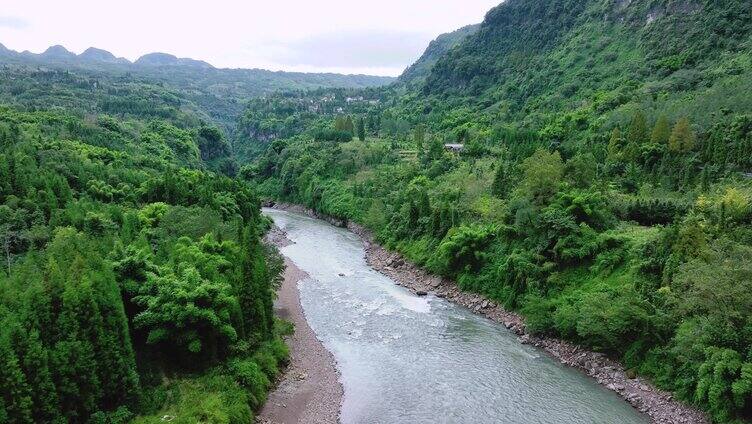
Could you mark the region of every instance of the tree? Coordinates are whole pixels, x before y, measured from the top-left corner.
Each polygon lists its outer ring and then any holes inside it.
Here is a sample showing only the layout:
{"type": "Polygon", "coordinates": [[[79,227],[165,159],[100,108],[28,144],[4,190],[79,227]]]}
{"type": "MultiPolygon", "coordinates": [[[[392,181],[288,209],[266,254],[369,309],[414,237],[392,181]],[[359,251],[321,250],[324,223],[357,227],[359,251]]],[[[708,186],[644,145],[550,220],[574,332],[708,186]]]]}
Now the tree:
{"type": "Polygon", "coordinates": [[[597,162],[593,154],[589,153],[579,153],[567,161],[565,169],[568,179],[575,187],[582,188],[586,188],[591,186],[596,177],[597,167],[597,162]]]}
{"type": "Polygon", "coordinates": [[[349,115],[345,118],[344,123],[344,131],[345,131],[351,134],[354,134],[354,124],[352,119],[349,115]]]}
{"type": "Polygon", "coordinates": [[[494,179],[492,183],[491,190],[492,194],[498,197],[502,198],[508,193],[509,189],[508,185],[509,181],[508,168],[508,164],[503,161],[498,164],[494,175],[494,179]]]}
{"type": "Polygon", "coordinates": [[[530,157],[524,160],[521,166],[523,173],[523,177],[521,188],[524,195],[529,198],[537,205],[542,205],[558,190],[558,186],[562,179],[564,172],[564,164],[558,151],[552,152],[543,149],[539,149],[530,157]]]}
{"type": "Polygon", "coordinates": [[[423,150],[425,141],[425,127],[422,125],[417,125],[414,130],[413,138],[419,153],[423,150]]]}
{"type": "Polygon", "coordinates": [[[18,358],[11,345],[11,342],[8,336],[0,333],[0,403],[4,408],[5,414],[9,422],[14,423],[33,423],[32,410],[33,406],[31,394],[31,389],[21,368],[18,358]]]}
{"type": "Polygon", "coordinates": [[[59,402],[55,386],[53,382],[49,367],[48,352],[42,344],[37,331],[35,330],[28,332],[18,326],[17,331],[20,337],[19,348],[22,352],[23,361],[22,366],[32,391],[31,395],[34,406],[34,421],[39,422],[54,422],[59,415],[59,402]]]}
{"type": "Polygon", "coordinates": [[[240,279],[236,285],[238,300],[243,316],[243,322],[244,330],[249,341],[254,342],[267,338],[271,333],[273,326],[273,311],[271,283],[268,269],[263,256],[261,244],[257,234],[253,226],[249,225],[242,230],[240,237],[241,242],[240,279]]]}
{"type": "Polygon", "coordinates": [[[363,117],[362,116],[358,118],[357,123],[357,135],[359,140],[361,141],[365,141],[366,136],[365,131],[365,125],[363,117]]]}
{"type": "Polygon", "coordinates": [[[645,115],[641,111],[637,111],[633,116],[629,126],[626,139],[628,144],[634,143],[638,147],[645,143],[649,137],[645,115]]]}
{"type": "Polygon", "coordinates": [[[442,273],[446,275],[456,275],[462,272],[470,272],[478,269],[486,262],[487,256],[484,252],[486,246],[493,240],[494,234],[493,228],[477,226],[461,226],[461,227],[451,230],[440,245],[433,259],[433,266],[442,273]]]}
{"type": "Polygon", "coordinates": [[[136,297],[134,301],[145,309],[134,318],[134,325],[138,328],[148,331],[147,343],[161,345],[164,350],[175,352],[181,356],[177,359],[188,360],[202,357],[210,361],[220,358],[226,354],[229,348],[229,344],[237,340],[237,332],[231,322],[232,311],[237,309],[237,302],[229,285],[220,281],[211,281],[203,278],[197,269],[189,263],[183,263],[178,266],[177,273],[164,272],[162,276],[150,275],[147,282],[148,288],[144,294],[136,297]]]}
{"type": "Polygon", "coordinates": [[[436,160],[442,157],[444,151],[444,147],[442,141],[437,137],[431,137],[428,142],[428,159],[432,160],[436,160]]]}
{"type": "Polygon", "coordinates": [[[699,368],[697,388],[695,394],[695,399],[710,406],[710,411],[716,422],[727,422],[734,418],[734,411],[745,407],[752,395],[752,363],[744,363],[742,356],[736,351],[732,349],[713,347],[708,347],[705,352],[706,360],[699,368]]]}
{"type": "Polygon", "coordinates": [[[668,120],[665,115],[661,115],[658,119],[651,133],[650,141],[654,144],[659,145],[664,145],[668,144],[669,138],[671,134],[671,129],[670,124],[668,120]]]}
{"type": "Polygon", "coordinates": [[[687,118],[681,118],[675,125],[672,130],[669,140],[669,151],[680,153],[685,153],[690,151],[694,148],[696,137],[687,118]]]}
{"type": "Polygon", "coordinates": [[[621,157],[621,152],[623,140],[621,132],[618,127],[613,129],[610,137],[607,149],[609,161],[616,162],[620,161],[621,157]]]}
{"type": "Polygon", "coordinates": [[[690,252],[701,252],[699,256],[682,265],[678,270],[674,280],[679,308],[684,313],[689,314],[721,317],[725,321],[735,324],[739,327],[737,331],[742,331],[741,327],[745,325],[748,318],[748,313],[752,308],[752,280],[748,277],[752,276],[752,248],[726,241],[715,243],[711,249],[690,249],[690,252]]]}
{"type": "Polygon", "coordinates": [[[623,151],[623,155],[626,160],[631,163],[635,162],[639,159],[640,155],[640,149],[639,144],[631,140],[626,146],[623,151]]]}
{"type": "Polygon", "coordinates": [[[334,130],[339,132],[343,132],[346,130],[346,126],[345,119],[342,115],[337,115],[335,118],[334,126],[334,130]]]}
{"type": "Polygon", "coordinates": [[[647,305],[639,296],[630,284],[616,289],[610,287],[591,292],[584,296],[578,303],[578,316],[576,322],[576,328],[577,334],[597,349],[613,352],[623,351],[640,333],[645,332],[649,316],[647,305]]]}

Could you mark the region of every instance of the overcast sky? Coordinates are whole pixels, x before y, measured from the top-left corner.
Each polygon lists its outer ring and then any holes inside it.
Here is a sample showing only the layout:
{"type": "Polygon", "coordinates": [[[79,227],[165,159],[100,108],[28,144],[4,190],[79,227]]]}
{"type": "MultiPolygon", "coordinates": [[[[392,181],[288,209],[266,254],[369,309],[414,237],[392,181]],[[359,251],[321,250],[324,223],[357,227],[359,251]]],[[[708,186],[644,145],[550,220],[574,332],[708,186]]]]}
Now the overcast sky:
{"type": "Polygon", "coordinates": [[[254,67],[279,70],[397,75],[420,55],[430,40],[441,34],[468,24],[481,22],[486,12],[501,0],[226,0],[199,1],[155,0],[0,0],[0,42],[10,49],[40,52],[54,44],[61,44],[77,54],[91,46],[106,49],[118,56],[133,60],[143,54],[158,51],[204,60],[218,67],[254,67]]]}

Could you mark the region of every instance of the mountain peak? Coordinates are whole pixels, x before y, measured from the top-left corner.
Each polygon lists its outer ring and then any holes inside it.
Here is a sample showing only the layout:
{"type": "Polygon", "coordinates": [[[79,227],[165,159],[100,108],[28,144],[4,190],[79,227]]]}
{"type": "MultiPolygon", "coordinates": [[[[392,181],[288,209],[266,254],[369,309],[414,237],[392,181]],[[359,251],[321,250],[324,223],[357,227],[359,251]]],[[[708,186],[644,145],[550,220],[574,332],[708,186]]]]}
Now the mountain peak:
{"type": "Polygon", "coordinates": [[[90,47],[78,56],[80,59],[93,62],[118,63],[128,63],[127,59],[119,58],[115,57],[111,52],[98,48],[90,47]]]}
{"type": "Polygon", "coordinates": [[[100,49],[94,47],[90,47],[78,56],[80,57],[85,58],[90,58],[100,60],[111,60],[116,59],[114,55],[108,51],[100,49]]]}
{"type": "Polygon", "coordinates": [[[203,61],[186,58],[179,58],[173,55],[159,52],[151,53],[142,56],[133,63],[144,66],[186,66],[207,69],[215,69],[212,65],[203,61]]]}
{"type": "Polygon", "coordinates": [[[175,56],[167,53],[155,52],[153,53],[145,54],[137,59],[134,63],[138,65],[151,66],[169,66],[178,64],[178,58],[175,56]]]}
{"type": "Polygon", "coordinates": [[[60,45],[55,45],[50,47],[41,54],[42,57],[57,59],[67,59],[74,58],[76,55],[68,50],[64,47],[60,45]]]}

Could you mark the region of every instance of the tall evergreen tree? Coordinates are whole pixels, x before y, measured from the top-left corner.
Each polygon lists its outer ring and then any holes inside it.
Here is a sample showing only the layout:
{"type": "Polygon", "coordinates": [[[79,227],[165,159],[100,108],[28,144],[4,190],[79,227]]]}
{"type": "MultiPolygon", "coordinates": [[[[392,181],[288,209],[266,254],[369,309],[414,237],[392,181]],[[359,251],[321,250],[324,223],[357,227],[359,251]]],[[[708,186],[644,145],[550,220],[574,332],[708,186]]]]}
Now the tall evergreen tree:
{"type": "Polygon", "coordinates": [[[686,117],[680,119],[674,126],[669,139],[669,150],[673,152],[684,153],[691,151],[694,148],[696,137],[691,127],[690,121],[686,117]]]}
{"type": "Polygon", "coordinates": [[[22,367],[32,390],[33,410],[34,422],[53,422],[59,418],[59,403],[56,388],[53,382],[49,367],[48,352],[41,343],[38,332],[34,330],[27,332],[19,328],[20,344],[19,348],[23,351],[22,358],[22,367]]]}
{"type": "Polygon", "coordinates": [[[650,141],[654,144],[661,145],[667,145],[668,143],[671,132],[670,124],[668,120],[665,115],[661,115],[658,119],[651,133],[650,141]]]}
{"type": "Polygon", "coordinates": [[[627,145],[633,143],[638,147],[645,143],[649,139],[649,135],[645,116],[642,111],[637,111],[633,116],[629,126],[626,138],[627,145]]]}
{"type": "Polygon", "coordinates": [[[613,129],[610,137],[607,149],[608,155],[608,159],[613,162],[619,161],[621,159],[621,155],[623,140],[621,132],[618,127],[613,129]]]}
{"type": "Polygon", "coordinates": [[[334,126],[334,130],[337,131],[344,131],[346,130],[346,126],[345,119],[342,115],[337,115],[335,118],[334,126]]]}
{"type": "Polygon", "coordinates": [[[362,116],[358,118],[357,123],[357,135],[359,140],[361,141],[365,141],[366,136],[365,131],[365,126],[364,119],[362,116]]]}
{"type": "Polygon", "coordinates": [[[491,188],[492,194],[498,197],[503,197],[507,194],[509,190],[508,183],[508,166],[506,162],[501,162],[497,164],[495,172],[494,177],[491,188]]]}
{"type": "Polygon", "coordinates": [[[20,365],[17,355],[12,346],[8,332],[0,328],[0,364],[0,394],[7,418],[8,422],[13,423],[33,423],[33,404],[30,387],[20,365]]]}

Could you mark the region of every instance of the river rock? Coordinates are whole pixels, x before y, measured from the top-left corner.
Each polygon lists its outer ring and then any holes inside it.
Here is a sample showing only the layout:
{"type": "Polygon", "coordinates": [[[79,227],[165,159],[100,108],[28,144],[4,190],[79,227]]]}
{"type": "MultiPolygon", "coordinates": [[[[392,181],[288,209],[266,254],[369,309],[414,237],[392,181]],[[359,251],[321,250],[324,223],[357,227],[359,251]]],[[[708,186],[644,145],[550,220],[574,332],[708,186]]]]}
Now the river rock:
{"type": "MultiPolygon", "coordinates": [[[[533,343],[564,364],[581,369],[593,377],[601,384],[618,393],[626,400],[640,411],[647,413],[655,424],[709,424],[710,420],[700,411],[673,399],[670,394],[651,386],[640,379],[630,380],[631,375],[615,362],[602,353],[588,351],[563,340],[528,336],[520,339],[533,343]]],[[[488,301],[487,305],[496,309],[483,311],[490,319],[501,323],[516,335],[522,336],[527,334],[523,319],[520,315],[503,309],[484,297],[461,291],[454,281],[437,277],[414,265],[397,254],[388,251],[377,244],[371,232],[356,223],[345,221],[347,228],[362,238],[366,247],[366,262],[376,270],[386,274],[406,287],[412,288],[419,297],[427,295],[424,287],[438,288],[436,295],[466,306],[472,310],[481,308],[488,301]],[[400,266],[397,271],[392,266],[400,266]]],[[[315,217],[326,219],[326,217],[294,205],[276,204],[275,208],[303,212],[315,217]]]]}

